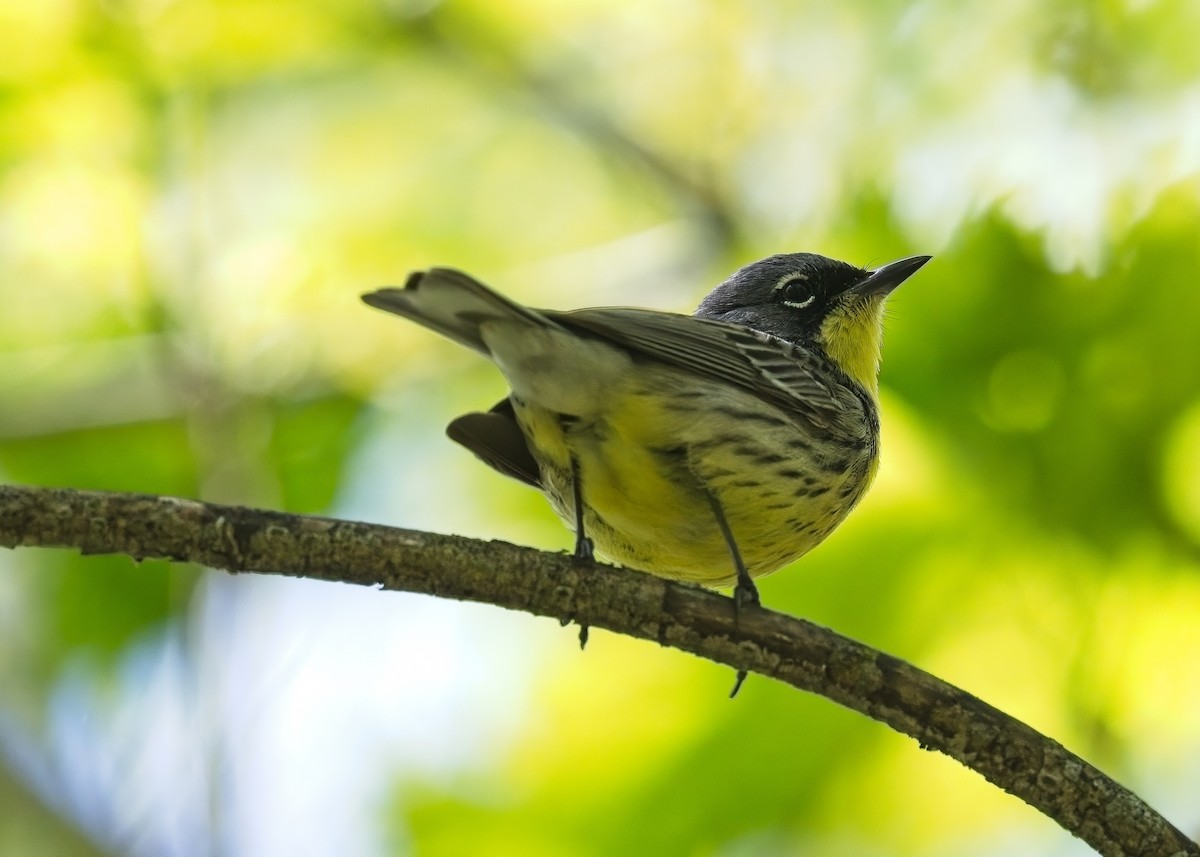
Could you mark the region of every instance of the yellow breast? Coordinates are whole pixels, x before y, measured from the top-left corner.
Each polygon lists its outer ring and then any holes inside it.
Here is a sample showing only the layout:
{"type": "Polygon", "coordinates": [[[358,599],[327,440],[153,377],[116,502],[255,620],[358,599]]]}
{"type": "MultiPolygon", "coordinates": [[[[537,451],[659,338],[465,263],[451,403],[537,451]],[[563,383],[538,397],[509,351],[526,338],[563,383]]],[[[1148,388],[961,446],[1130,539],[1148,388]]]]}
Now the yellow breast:
{"type": "Polygon", "coordinates": [[[821,443],[808,436],[808,429],[752,396],[716,386],[688,398],[690,408],[655,386],[620,390],[605,398],[605,406],[587,418],[565,418],[524,402],[516,404],[516,413],[541,468],[545,493],[564,522],[574,529],[572,459],[576,462],[585,509],[584,528],[601,556],[620,564],[669,577],[720,586],[734,582],[735,570],[730,551],[716,523],[708,496],[711,492],[719,501],[751,575],[767,574],[801,556],[825,538],[841,522],[865,492],[876,470],[875,437],[854,448],[821,443]]]}

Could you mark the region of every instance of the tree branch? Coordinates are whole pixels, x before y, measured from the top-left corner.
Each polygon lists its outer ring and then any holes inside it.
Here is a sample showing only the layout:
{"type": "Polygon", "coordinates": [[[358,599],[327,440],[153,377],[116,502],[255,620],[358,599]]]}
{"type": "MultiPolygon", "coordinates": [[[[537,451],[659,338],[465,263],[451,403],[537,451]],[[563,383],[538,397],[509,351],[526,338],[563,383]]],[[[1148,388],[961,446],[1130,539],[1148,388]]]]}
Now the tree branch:
{"type": "Polygon", "coordinates": [[[72,547],[86,553],[116,553],[199,563],[219,569],[300,576],[482,602],[589,625],[671,646],[734,668],[753,671],[820,695],[880,721],[957,760],[1034,807],[1105,855],[1114,857],[1200,855],[1200,848],[1128,790],[1055,742],[974,697],[902,661],[803,620],[762,609],[745,609],[736,623],[730,599],[713,592],[643,574],[510,545],[360,523],[203,503],[167,497],[0,485],[0,546],[72,547]]]}

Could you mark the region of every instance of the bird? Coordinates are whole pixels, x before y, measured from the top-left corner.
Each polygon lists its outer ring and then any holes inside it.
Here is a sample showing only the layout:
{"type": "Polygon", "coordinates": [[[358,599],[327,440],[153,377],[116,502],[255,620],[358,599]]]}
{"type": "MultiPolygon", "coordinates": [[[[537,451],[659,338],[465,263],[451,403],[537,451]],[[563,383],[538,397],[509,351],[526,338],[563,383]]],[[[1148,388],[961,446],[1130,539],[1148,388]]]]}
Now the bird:
{"type": "Polygon", "coordinates": [[[575,556],[602,559],[661,576],[717,588],[732,586],[735,611],[761,603],[754,579],[788,565],[827,538],[863,497],[877,472],[879,459],[878,381],[884,304],[893,290],[928,262],[931,256],[911,256],[870,270],[807,251],[773,255],[740,268],[705,296],[692,315],[624,306],[551,311],[523,306],[457,269],[439,266],[410,274],[403,287],[386,287],[361,295],[367,305],[402,316],[492,360],[512,391],[488,411],[467,413],[450,422],[446,434],[496,471],[542,491],[566,526],[575,531],[575,556]]]}

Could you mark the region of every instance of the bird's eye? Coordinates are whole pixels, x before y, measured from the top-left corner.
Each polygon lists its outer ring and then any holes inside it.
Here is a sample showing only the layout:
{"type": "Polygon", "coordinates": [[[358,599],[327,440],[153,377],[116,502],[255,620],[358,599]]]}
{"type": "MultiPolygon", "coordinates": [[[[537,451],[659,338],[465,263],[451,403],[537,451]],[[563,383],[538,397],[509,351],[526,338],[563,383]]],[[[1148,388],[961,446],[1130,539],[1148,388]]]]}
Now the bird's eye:
{"type": "Polygon", "coordinates": [[[807,274],[803,273],[790,273],[781,278],[775,287],[775,291],[784,305],[797,309],[805,309],[815,301],[816,296],[807,274]]]}

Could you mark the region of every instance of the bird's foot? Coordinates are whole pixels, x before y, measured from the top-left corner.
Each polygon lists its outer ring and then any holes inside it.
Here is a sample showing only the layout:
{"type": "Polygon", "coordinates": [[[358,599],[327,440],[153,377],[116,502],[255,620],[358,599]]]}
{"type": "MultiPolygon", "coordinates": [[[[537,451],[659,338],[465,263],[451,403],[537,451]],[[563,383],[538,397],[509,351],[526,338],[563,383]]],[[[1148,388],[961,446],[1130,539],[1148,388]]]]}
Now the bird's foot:
{"type": "Polygon", "coordinates": [[[750,576],[740,576],[732,594],[735,613],[735,620],[740,618],[742,610],[748,606],[760,607],[761,603],[758,591],[750,576]]]}
{"type": "Polygon", "coordinates": [[[574,550],[574,559],[590,562],[594,562],[594,545],[592,540],[585,536],[583,537],[577,537],[574,550]]]}

